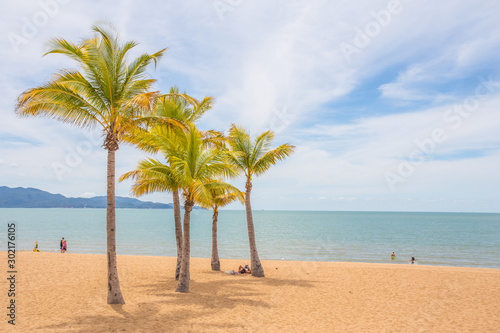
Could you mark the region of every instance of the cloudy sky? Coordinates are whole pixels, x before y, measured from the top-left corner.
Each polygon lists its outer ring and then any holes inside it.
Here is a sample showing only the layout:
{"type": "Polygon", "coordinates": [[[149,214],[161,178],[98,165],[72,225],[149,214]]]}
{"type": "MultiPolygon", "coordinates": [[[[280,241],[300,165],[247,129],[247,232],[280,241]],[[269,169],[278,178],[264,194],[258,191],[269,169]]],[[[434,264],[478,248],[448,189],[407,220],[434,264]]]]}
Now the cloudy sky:
{"type": "MultiPolygon", "coordinates": [[[[3,4],[0,23],[2,33],[0,113],[0,185],[12,187],[33,187],[68,196],[106,195],[106,155],[99,132],[89,132],[43,118],[21,119],[14,114],[15,99],[22,91],[45,82],[61,68],[74,68],[72,63],[58,55],[42,56],[51,37],[62,37],[76,42],[90,35],[90,26],[98,20],[107,19],[119,29],[122,39],[139,41],[132,55],[169,48],[157,69],[151,68],[150,75],[157,80],[156,88],[166,92],[173,84],[197,98],[212,96],[216,99],[215,108],[199,123],[202,128],[224,130],[232,123],[244,125],[254,134],[269,128],[276,132],[276,145],[287,142],[297,146],[296,153],[255,181],[252,202],[255,209],[500,212],[500,24],[500,4],[497,0],[473,1],[414,1],[408,0],[376,1],[279,1],[241,0],[145,1],[140,4],[132,1],[26,0],[3,4]]],[[[122,146],[117,154],[117,175],[132,170],[143,155],[132,147],[122,146]]],[[[144,200],[172,202],[168,194],[144,196],[144,200]]],[[[117,195],[128,196],[131,183],[117,184],[117,195]]]]}

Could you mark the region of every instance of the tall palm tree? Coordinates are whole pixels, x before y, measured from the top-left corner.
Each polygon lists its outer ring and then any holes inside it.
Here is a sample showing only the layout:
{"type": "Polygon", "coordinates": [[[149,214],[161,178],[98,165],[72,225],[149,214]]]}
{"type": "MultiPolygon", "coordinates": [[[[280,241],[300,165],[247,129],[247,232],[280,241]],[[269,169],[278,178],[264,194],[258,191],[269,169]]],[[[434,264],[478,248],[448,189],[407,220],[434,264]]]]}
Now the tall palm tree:
{"type": "Polygon", "coordinates": [[[220,262],[218,252],[217,233],[217,229],[219,208],[228,205],[236,200],[240,200],[244,204],[244,195],[240,190],[232,191],[225,188],[214,187],[210,189],[210,205],[203,205],[204,208],[210,208],[213,210],[212,223],[212,248],[211,263],[211,267],[213,271],[220,271],[220,262]]]}
{"type": "Polygon", "coordinates": [[[116,228],[115,203],[115,154],[125,134],[137,126],[154,104],[158,93],[150,90],[155,80],[147,78],[146,71],[151,63],[156,64],[163,54],[165,49],[153,54],[144,53],[128,63],[126,59],[127,53],[138,44],[132,41],[121,43],[117,32],[108,24],[97,24],[92,27],[96,37],[84,40],[78,44],[59,38],[51,39],[50,50],[45,54],[62,54],[76,62],[81,70],[64,69],[57,73],[54,79],[43,85],[25,91],[19,96],[16,111],[20,116],[46,116],[78,127],[87,128],[99,127],[103,130],[104,140],[103,146],[107,151],[107,234],[108,304],[123,304],[124,300],[120,288],[117,269],[115,232],[116,228]]]}
{"type": "Polygon", "coordinates": [[[211,198],[210,189],[215,188],[224,188],[230,191],[237,190],[233,186],[219,180],[219,177],[231,177],[236,175],[235,168],[226,162],[222,153],[218,149],[212,148],[207,148],[202,135],[192,124],[188,132],[187,130],[184,136],[179,136],[178,141],[182,149],[172,153],[170,157],[170,165],[173,172],[178,180],[183,193],[184,203],[183,240],[182,258],[181,269],[177,292],[189,292],[190,268],[190,214],[195,203],[203,205],[209,205],[211,198]]]}
{"type": "MultiPolygon", "coordinates": [[[[167,167],[169,163],[168,159],[170,151],[179,149],[175,141],[176,129],[179,125],[171,121],[176,120],[183,125],[191,124],[200,119],[205,112],[212,108],[213,101],[213,97],[206,97],[200,101],[188,96],[186,93],[180,94],[177,87],[171,87],[169,94],[163,95],[158,98],[158,102],[150,119],[153,123],[148,130],[138,129],[126,137],[127,141],[136,145],[141,149],[147,152],[154,153],[162,153],[167,160],[167,167]],[[166,119],[170,121],[160,121],[166,119]]],[[[129,178],[134,178],[137,184],[133,186],[132,191],[136,196],[157,191],[163,192],[167,191],[172,193],[173,199],[174,220],[177,250],[177,262],[175,276],[176,280],[179,280],[182,255],[182,231],[181,210],[179,194],[179,187],[175,179],[170,178],[166,187],[161,188],[151,187],[140,187],[136,185],[142,182],[141,177],[146,176],[145,184],[150,184],[149,176],[157,176],[158,167],[160,162],[151,164],[147,164],[139,165],[138,169],[122,176],[119,181],[129,178]]]]}
{"type": "MultiPolygon", "coordinates": [[[[206,111],[212,108],[213,101],[213,97],[206,97],[201,101],[188,102],[185,98],[186,94],[180,95],[177,87],[172,87],[170,91],[169,95],[161,97],[155,111],[155,115],[159,117],[164,117],[178,120],[184,124],[194,123],[201,118],[206,111]]],[[[172,188],[174,212],[174,219],[176,240],[177,252],[177,261],[176,266],[175,279],[178,280],[180,276],[180,272],[182,256],[182,234],[181,211],[178,185],[172,188]]],[[[168,156],[168,151],[164,153],[168,156]]],[[[160,146],[165,148],[165,145],[160,146]]]]}
{"type": "Polygon", "coordinates": [[[253,276],[264,277],[264,271],[259,258],[256,245],[253,218],[250,201],[252,185],[252,177],[261,175],[280,160],[282,160],[293,153],[295,147],[289,144],[284,144],[274,149],[270,149],[274,135],[272,131],[266,131],[256,137],[252,140],[247,132],[242,128],[232,125],[229,134],[229,142],[228,161],[245,174],[246,179],[245,190],[245,203],[251,259],[251,271],[253,276]]]}
{"type": "Polygon", "coordinates": [[[221,176],[228,177],[237,175],[234,166],[228,164],[220,150],[213,148],[208,148],[206,134],[198,131],[194,124],[188,124],[186,129],[162,126],[152,128],[149,135],[143,135],[142,148],[148,151],[148,145],[164,153],[168,152],[168,165],[164,164],[157,160],[151,159],[145,160],[139,163],[138,169],[125,174],[120,179],[132,178],[137,181],[133,186],[134,193],[139,194],[155,191],[168,191],[174,184],[181,191],[184,202],[184,212],[181,266],[177,292],[188,292],[190,276],[190,215],[195,203],[206,206],[210,204],[211,198],[211,189],[216,188],[226,189],[228,191],[238,191],[235,187],[218,180],[221,176]]]}

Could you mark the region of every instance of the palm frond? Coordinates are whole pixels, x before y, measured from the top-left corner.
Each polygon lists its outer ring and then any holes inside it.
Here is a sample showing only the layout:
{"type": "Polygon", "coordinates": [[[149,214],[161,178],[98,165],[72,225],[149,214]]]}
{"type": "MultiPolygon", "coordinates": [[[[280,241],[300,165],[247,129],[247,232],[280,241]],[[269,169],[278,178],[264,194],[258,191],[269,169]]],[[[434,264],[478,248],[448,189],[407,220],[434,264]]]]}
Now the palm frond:
{"type": "Polygon", "coordinates": [[[250,165],[254,165],[266,152],[270,149],[274,135],[272,131],[269,130],[259,135],[254,139],[252,143],[252,147],[250,155],[248,159],[250,165]]]}
{"type": "Polygon", "coordinates": [[[63,69],[48,83],[25,91],[19,96],[16,107],[16,113],[21,116],[45,116],[81,127],[101,126],[104,132],[119,140],[127,137],[127,132],[134,132],[134,127],[138,126],[143,128],[147,127],[147,119],[142,119],[149,111],[155,107],[159,93],[151,90],[153,84],[155,80],[147,78],[147,69],[150,64],[156,64],[162,56],[165,49],[152,54],[143,54],[127,64],[126,55],[138,44],[133,41],[121,43],[116,29],[107,22],[99,22],[92,26],[95,36],[76,44],[61,38],[53,38],[48,44],[49,49],[45,54],[61,54],[75,61],[79,67],[79,71],[63,69]]]}
{"type": "Polygon", "coordinates": [[[90,98],[75,91],[65,85],[56,81],[36,88],[29,89],[21,94],[18,99],[15,109],[16,113],[20,116],[26,117],[31,116],[44,116],[77,126],[84,127],[92,127],[97,123],[106,128],[105,120],[102,116],[102,111],[93,106],[90,98]]]}
{"type": "Polygon", "coordinates": [[[266,153],[255,162],[253,169],[254,174],[258,176],[262,174],[266,171],[273,165],[275,165],[278,161],[282,160],[293,153],[295,147],[288,144],[284,144],[266,153]]]}
{"type": "Polygon", "coordinates": [[[155,159],[150,158],[150,159],[143,160],[138,164],[137,169],[126,173],[120,176],[119,181],[121,182],[128,179],[133,179],[135,182],[132,187],[132,193],[137,196],[154,192],[163,192],[167,191],[171,192],[178,188],[178,183],[175,175],[169,165],[166,165],[155,159]]]}
{"type": "Polygon", "coordinates": [[[249,135],[244,129],[233,124],[230,129],[229,134],[229,149],[224,156],[228,162],[232,164],[245,173],[247,179],[251,179],[252,174],[259,175],[268,170],[270,166],[290,155],[294,150],[294,146],[287,144],[282,145],[275,149],[270,150],[272,142],[274,138],[274,133],[269,130],[262,133],[253,140],[251,140],[249,135]]]}

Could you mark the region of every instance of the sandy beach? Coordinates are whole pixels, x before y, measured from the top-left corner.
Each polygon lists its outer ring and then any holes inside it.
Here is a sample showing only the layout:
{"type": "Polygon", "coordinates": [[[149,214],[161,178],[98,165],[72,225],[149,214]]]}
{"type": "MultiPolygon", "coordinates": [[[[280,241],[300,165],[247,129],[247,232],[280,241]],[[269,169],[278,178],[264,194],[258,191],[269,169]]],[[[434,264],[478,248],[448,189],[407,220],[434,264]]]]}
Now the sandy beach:
{"type": "MultiPolygon", "coordinates": [[[[119,274],[125,305],[106,305],[106,256],[99,255],[19,252],[16,259],[16,327],[7,323],[8,318],[4,313],[0,331],[91,332],[224,332],[236,330],[271,332],[498,332],[500,325],[500,270],[488,269],[385,264],[269,261],[263,261],[266,278],[257,278],[246,275],[236,276],[210,270],[210,259],[192,258],[190,294],[175,293],[177,283],[174,279],[175,257],[118,256],[119,274]]],[[[3,277],[0,284],[2,307],[7,313],[9,282],[3,277]]],[[[221,260],[222,271],[233,269],[244,262],[239,260],[221,260]]],[[[6,259],[6,251],[1,254],[6,259]]]]}

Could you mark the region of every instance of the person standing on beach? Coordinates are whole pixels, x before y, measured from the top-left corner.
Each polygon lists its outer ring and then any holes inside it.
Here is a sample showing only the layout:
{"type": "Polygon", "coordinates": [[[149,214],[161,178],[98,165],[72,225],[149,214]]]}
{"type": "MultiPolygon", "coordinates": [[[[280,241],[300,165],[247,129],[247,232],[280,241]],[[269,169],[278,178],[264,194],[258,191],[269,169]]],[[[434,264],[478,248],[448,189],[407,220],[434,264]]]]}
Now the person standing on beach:
{"type": "Polygon", "coordinates": [[[64,253],[67,251],[67,241],[63,239],[63,240],[61,252],[64,253]]]}
{"type": "Polygon", "coordinates": [[[65,241],[63,236],[60,242],[60,249],[61,253],[63,253],[62,248],[63,250],[63,242],[65,241]]]}
{"type": "Polygon", "coordinates": [[[414,261],[417,260],[413,257],[412,256],[410,261],[412,265],[413,263],[414,265],[414,261]]]}
{"type": "Polygon", "coordinates": [[[396,259],[395,258],[395,254],[396,253],[392,252],[391,257],[392,260],[396,259]]]}

